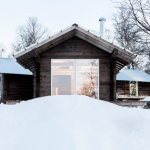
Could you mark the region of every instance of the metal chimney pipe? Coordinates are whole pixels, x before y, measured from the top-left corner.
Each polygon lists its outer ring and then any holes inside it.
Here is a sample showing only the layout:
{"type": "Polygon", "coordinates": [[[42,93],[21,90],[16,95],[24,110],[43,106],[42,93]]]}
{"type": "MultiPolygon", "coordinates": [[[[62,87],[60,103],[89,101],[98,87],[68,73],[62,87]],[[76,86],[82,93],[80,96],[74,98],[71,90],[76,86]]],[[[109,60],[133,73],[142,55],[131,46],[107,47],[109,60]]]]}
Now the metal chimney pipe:
{"type": "Polygon", "coordinates": [[[102,17],[102,18],[99,19],[100,25],[100,36],[103,37],[104,33],[104,27],[106,20],[106,19],[102,17]]]}

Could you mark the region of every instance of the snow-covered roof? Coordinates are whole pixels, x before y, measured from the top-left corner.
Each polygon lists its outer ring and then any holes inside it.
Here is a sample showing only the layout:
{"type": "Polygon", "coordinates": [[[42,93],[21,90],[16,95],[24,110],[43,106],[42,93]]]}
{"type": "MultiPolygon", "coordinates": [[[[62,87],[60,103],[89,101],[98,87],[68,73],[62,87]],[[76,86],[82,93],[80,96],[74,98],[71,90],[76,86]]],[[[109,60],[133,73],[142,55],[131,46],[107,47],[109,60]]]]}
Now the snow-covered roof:
{"type": "Polygon", "coordinates": [[[139,70],[135,69],[137,70],[129,69],[124,69],[120,71],[117,75],[117,80],[130,81],[137,81],[146,82],[150,82],[150,75],[144,72],[144,71],[139,70]]]}
{"type": "Polygon", "coordinates": [[[23,67],[18,63],[17,63],[15,59],[11,58],[0,58],[0,73],[9,74],[17,74],[28,75],[32,75],[32,73],[27,69],[26,69],[23,67]]]}

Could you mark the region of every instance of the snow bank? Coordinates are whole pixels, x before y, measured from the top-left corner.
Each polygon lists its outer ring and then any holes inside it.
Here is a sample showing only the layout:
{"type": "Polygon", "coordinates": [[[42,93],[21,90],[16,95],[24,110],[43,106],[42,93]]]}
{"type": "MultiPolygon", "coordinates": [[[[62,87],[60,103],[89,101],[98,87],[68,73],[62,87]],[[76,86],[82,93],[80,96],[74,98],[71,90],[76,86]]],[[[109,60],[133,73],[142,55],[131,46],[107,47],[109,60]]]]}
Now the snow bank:
{"type": "Polygon", "coordinates": [[[106,102],[100,101],[90,98],[83,96],[49,96],[25,102],[15,105],[0,105],[0,149],[3,150],[150,150],[150,111],[137,108],[126,108],[122,107],[106,102]]]}

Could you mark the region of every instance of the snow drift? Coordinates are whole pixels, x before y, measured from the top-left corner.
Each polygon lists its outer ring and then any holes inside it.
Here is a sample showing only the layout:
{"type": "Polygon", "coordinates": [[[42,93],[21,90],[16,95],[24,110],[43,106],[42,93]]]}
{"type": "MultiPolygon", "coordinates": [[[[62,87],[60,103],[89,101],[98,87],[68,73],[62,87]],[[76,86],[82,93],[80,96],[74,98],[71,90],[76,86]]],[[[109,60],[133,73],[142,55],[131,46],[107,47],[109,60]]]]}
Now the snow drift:
{"type": "Polygon", "coordinates": [[[83,96],[50,96],[48,97],[38,98],[31,101],[23,102],[19,104],[13,105],[0,105],[0,149],[3,150],[150,150],[150,111],[139,108],[125,108],[106,102],[97,100],[83,96]]]}

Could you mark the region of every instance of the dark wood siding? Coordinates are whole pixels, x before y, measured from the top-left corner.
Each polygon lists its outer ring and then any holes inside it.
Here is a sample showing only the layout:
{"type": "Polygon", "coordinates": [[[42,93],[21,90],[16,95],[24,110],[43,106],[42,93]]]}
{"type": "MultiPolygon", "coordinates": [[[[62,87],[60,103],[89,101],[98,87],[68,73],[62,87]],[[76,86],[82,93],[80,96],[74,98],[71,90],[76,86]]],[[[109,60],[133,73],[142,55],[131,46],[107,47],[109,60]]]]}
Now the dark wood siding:
{"type": "Polygon", "coordinates": [[[45,52],[40,55],[39,58],[40,67],[39,71],[40,76],[39,91],[39,96],[46,96],[51,94],[51,59],[95,59],[99,59],[100,60],[99,77],[99,86],[100,92],[99,90],[100,99],[106,100],[110,100],[111,92],[111,88],[109,87],[113,84],[110,83],[114,81],[111,81],[111,72],[115,73],[113,72],[115,71],[110,71],[111,65],[110,54],[108,54],[102,50],[76,37],[74,37],[63,43],[53,48],[49,49],[45,52]]]}
{"type": "Polygon", "coordinates": [[[33,98],[33,77],[29,75],[22,75],[8,74],[4,74],[3,83],[3,100],[4,102],[8,100],[25,100],[33,98]]]}
{"type": "Polygon", "coordinates": [[[139,96],[150,96],[150,83],[148,82],[140,82],[138,83],[139,91],[139,96]]]}
{"type": "Polygon", "coordinates": [[[120,95],[128,95],[129,96],[130,95],[129,82],[130,81],[117,81],[117,94],[120,95]]]}
{"type": "MultiPolygon", "coordinates": [[[[117,81],[117,94],[119,95],[123,95],[130,96],[129,81],[117,81]]],[[[141,96],[150,96],[150,82],[138,82],[138,95],[141,96]]]]}

